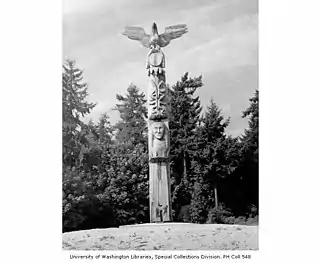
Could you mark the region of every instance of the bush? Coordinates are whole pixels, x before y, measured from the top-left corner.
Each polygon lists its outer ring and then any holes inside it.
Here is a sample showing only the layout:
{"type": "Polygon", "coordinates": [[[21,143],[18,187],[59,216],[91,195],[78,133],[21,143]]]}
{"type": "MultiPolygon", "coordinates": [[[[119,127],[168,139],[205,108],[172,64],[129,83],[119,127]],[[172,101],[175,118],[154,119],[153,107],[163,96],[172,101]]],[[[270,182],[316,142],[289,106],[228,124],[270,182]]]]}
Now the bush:
{"type": "Polygon", "coordinates": [[[178,218],[179,221],[188,222],[190,222],[190,211],[191,205],[184,205],[186,206],[182,206],[179,213],[177,218],[178,218]]]}
{"type": "Polygon", "coordinates": [[[90,174],[76,169],[70,170],[66,169],[63,174],[63,202],[62,209],[63,231],[64,232],[95,228],[104,228],[116,225],[116,223],[110,200],[98,193],[94,186],[97,182],[91,178],[94,178],[94,173],[90,174]]]}
{"type": "Polygon", "coordinates": [[[249,218],[253,218],[257,216],[258,216],[258,210],[256,206],[252,204],[249,206],[248,205],[247,211],[248,209],[247,215],[249,218]]]}
{"type": "Polygon", "coordinates": [[[234,222],[234,224],[242,225],[246,225],[246,223],[247,221],[245,216],[240,216],[236,218],[234,222]]]}
{"type": "Polygon", "coordinates": [[[224,220],[224,224],[234,224],[235,222],[235,217],[233,216],[229,216],[231,217],[226,217],[224,220]]]}
{"type": "Polygon", "coordinates": [[[216,208],[211,208],[208,214],[208,218],[206,223],[211,224],[215,223],[220,224],[231,224],[226,222],[232,222],[233,220],[233,215],[231,211],[222,204],[221,204],[216,208]]]}
{"type": "Polygon", "coordinates": [[[115,220],[111,206],[107,203],[101,202],[96,196],[92,195],[83,195],[82,198],[74,198],[71,202],[67,203],[67,200],[63,200],[63,232],[66,232],[80,230],[96,228],[105,228],[117,225],[115,220]]]}
{"type": "Polygon", "coordinates": [[[247,224],[248,225],[258,225],[259,224],[259,220],[258,216],[253,217],[249,218],[248,217],[247,224]]]}

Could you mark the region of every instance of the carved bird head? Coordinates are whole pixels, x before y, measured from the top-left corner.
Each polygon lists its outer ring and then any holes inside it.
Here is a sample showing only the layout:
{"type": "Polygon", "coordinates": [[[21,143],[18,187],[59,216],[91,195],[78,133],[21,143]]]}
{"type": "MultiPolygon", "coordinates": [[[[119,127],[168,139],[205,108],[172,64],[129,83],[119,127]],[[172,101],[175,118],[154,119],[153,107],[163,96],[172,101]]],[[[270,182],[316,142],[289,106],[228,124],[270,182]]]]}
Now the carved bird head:
{"type": "Polygon", "coordinates": [[[158,31],[157,26],[155,22],[153,22],[152,28],[151,33],[152,31],[152,35],[158,35],[158,31]]]}
{"type": "Polygon", "coordinates": [[[152,26],[151,35],[150,40],[149,41],[150,45],[155,47],[158,43],[159,35],[158,36],[158,31],[156,23],[154,22],[152,26]]]}

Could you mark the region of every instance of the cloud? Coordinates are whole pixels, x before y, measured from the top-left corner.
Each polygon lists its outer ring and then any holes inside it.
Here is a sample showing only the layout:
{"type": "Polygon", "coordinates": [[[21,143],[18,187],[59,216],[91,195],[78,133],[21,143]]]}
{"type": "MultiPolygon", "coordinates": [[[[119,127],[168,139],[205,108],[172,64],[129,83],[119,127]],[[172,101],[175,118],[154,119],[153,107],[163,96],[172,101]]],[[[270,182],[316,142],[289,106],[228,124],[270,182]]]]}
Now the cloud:
{"type": "Polygon", "coordinates": [[[229,0],[175,1],[169,0],[163,1],[147,0],[133,1],[123,0],[117,1],[95,0],[64,0],[63,40],[63,56],[76,60],[76,65],[84,70],[84,78],[89,86],[90,100],[97,101],[98,105],[87,119],[92,118],[96,120],[102,112],[109,112],[114,123],[119,116],[110,110],[116,104],[116,93],[125,93],[128,86],[131,82],[137,85],[143,92],[147,93],[147,77],[144,69],[147,50],[141,47],[139,43],[129,40],[120,34],[126,25],[142,26],[148,32],[153,21],[156,21],[160,32],[167,26],[179,23],[188,23],[189,33],[173,42],[163,50],[166,56],[167,80],[170,85],[174,84],[185,72],[190,72],[191,76],[203,75],[204,86],[198,92],[203,105],[207,105],[211,96],[218,105],[223,105],[224,113],[232,117],[232,122],[229,128],[232,132],[241,132],[246,126],[248,121],[241,119],[241,113],[249,104],[248,100],[253,94],[254,90],[258,88],[258,78],[257,73],[258,59],[257,0],[229,0]]]}

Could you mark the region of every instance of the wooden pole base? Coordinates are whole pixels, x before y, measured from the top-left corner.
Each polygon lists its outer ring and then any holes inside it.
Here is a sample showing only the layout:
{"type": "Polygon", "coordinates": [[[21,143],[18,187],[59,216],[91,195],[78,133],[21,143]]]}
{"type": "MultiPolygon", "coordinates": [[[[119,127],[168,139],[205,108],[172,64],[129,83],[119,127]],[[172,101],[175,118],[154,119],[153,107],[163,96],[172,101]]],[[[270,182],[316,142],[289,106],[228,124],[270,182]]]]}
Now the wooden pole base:
{"type": "Polygon", "coordinates": [[[170,194],[169,167],[169,162],[156,162],[154,163],[150,162],[149,165],[150,173],[149,171],[150,179],[149,177],[150,188],[149,186],[150,192],[150,223],[159,222],[168,222],[172,221],[172,216],[170,194]]]}

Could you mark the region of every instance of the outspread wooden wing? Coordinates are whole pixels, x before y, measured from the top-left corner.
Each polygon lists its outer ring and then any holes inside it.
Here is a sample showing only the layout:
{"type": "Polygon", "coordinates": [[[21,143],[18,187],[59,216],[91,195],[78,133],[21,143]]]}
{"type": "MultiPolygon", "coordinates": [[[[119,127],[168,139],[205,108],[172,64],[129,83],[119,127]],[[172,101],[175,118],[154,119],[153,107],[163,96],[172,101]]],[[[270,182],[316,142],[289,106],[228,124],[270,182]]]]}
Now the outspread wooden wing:
{"type": "Polygon", "coordinates": [[[185,24],[178,24],[180,25],[176,25],[168,27],[165,28],[165,32],[164,33],[160,35],[160,42],[159,40],[160,47],[164,47],[168,45],[172,39],[175,39],[180,37],[184,34],[188,32],[187,25],[185,24]]]}
{"type": "Polygon", "coordinates": [[[150,35],[145,33],[144,29],[139,27],[127,26],[122,34],[128,37],[129,39],[136,40],[142,43],[143,46],[149,48],[150,35]]]}

